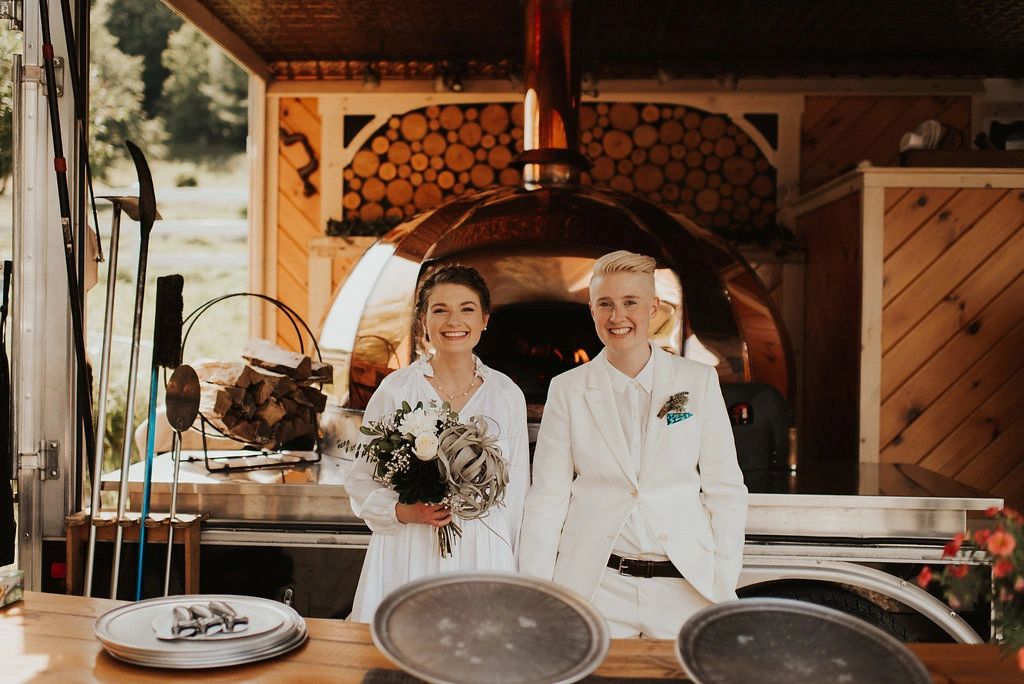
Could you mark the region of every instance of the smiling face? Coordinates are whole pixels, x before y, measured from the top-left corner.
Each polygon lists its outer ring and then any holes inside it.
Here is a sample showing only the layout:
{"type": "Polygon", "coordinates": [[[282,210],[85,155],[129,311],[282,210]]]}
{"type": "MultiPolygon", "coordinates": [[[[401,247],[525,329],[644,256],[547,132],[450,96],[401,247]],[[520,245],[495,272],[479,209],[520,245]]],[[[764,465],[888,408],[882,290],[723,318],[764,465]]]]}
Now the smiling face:
{"type": "Polygon", "coordinates": [[[590,283],[590,308],[598,336],[609,351],[621,354],[627,354],[648,346],[648,336],[651,320],[657,310],[659,303],[652,286],[650,274],[627,272],[617,272],[595,276],[590,283]]]}
{"type": "Polygon", "coordinates": [[[429,293],[426,310],[423,316],[422,324],[429,337],[430,344],[440,353],[470,353],[479,342],[482,331],[490,316],[483,311],[479,295],[472,289],[464,285],[452,283],[442,283],[434,286],[429,293]]]}

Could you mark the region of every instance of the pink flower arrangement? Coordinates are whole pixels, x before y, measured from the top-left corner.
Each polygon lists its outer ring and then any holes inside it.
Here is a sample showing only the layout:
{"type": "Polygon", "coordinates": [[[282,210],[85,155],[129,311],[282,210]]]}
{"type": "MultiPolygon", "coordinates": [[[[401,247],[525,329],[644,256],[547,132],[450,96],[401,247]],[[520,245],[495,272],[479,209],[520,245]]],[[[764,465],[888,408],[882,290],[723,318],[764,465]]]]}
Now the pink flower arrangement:
{"type": "MultiPolygon", "coordinates": [[[[955,609],[969,609],[980,599],[990,599],[994,610],[994,627],[1001,632],[1004,649],[1015,654],[1018,667],[1024,672],[1024,516],[1009,508],[990,508],[985,514],[995,520],[994,528],[979,530],[972,536],[979,553],[986,553],[992,560],[992,566],[983,565],[949,564],[937,573],[926,565],[915,580],[923,589],[936,581],[940,582],[949,606],[955,609]]],[[[944,546],[943,558],[955,558],[961,554],[966,535],[960,533],[944,546]]]]}

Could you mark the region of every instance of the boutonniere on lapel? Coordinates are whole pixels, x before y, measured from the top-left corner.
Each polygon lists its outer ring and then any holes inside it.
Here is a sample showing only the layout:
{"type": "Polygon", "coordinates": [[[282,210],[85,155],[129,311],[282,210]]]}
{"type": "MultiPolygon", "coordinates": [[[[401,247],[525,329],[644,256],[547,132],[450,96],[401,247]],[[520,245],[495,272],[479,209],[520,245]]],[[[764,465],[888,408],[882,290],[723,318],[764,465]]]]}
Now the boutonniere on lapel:
{"type": "Polygon", "coordinates": [[[672,395],[662,407],[657,415],[658,419],[666,418],[667,425],[671,425],[677,422],[690,418],[693,414],[686,410],[688,399],[688,392],[683,391],[672,395]]]}

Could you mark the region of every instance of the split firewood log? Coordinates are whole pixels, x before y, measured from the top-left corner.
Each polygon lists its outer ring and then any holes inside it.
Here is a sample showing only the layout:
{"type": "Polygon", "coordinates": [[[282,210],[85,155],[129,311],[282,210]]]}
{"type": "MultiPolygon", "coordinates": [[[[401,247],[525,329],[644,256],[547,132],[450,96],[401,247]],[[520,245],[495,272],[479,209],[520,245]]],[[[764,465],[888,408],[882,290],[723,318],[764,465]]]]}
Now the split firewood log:
{"type": "Polygon", "coordinates": [[[245,363],[240,361],[232,362],[205,361],[196,365],[195,370],[202,381],[219,385],[244,388],[251,384],[253,376],[250,367],[245,363]]]}
{"type": "Polygon", "coordinates": [[[241,356],[253,366],[266,369],[287,376],[296,380],[302,380],[310,377],[312,363],[310,357],[302,354],[286,350],[266,340],[252,337],[248,342],[241,356]]]}

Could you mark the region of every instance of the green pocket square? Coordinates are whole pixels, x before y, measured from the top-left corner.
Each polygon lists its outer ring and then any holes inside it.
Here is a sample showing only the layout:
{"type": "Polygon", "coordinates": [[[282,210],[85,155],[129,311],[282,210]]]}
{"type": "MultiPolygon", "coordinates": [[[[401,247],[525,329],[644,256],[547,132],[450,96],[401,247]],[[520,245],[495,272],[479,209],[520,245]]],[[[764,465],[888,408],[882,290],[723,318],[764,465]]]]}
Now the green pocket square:
{"type": "Polygon", "coordinates": [[[666,421],[667,419],[667,425],[671,425],[678,422],[691,418],[693,414],[689,412],[678,413],[678,412],[667,413],[666,421]]]}

